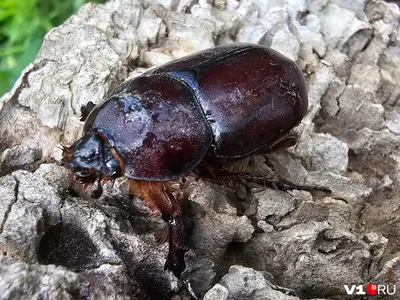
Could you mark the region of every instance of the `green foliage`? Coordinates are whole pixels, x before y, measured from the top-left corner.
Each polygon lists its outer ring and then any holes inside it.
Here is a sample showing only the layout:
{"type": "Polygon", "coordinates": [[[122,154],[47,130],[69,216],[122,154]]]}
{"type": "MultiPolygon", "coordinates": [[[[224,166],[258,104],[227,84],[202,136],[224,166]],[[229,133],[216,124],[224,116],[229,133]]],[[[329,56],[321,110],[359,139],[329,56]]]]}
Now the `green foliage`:
{"type": "MultiPolygon", "coordinates": [[[[19,76],[24,67],[33,61],[42,43],[44,35],[52,28],[61,24],[71,15],[79,9],[87,0],[0,0],[0,96],[9,90],[15,81],[19,76]]],[[[104,2],[104,0],[93,0],[90,2],[104,2]]]]}

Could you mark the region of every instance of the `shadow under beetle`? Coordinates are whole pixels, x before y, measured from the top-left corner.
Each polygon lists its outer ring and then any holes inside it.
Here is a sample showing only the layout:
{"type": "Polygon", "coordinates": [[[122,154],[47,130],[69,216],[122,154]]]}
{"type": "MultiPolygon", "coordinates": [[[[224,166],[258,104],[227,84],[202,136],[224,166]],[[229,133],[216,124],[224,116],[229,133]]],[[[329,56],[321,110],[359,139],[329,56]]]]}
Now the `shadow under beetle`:
{"type": "Polygon", "coordinates": [[[184,245],[185,232],[180,201],[173,194],[171,186],[189,174],[211,181],[235,183],[251,182],[283,190],[299,189],[304,190],[329,190],[321,187],[299,186],[286,181],[243,173],[233,173],[222,168],[224,161],[237,160],[255,153],[267,153],[277,148],[292,146],[296,141],[296,135],[291,131],[303,118],[308,108],[307,90],[302,72],[294,62],[273,50],[259,45],[238,43],[215,47],[180,59],[151,70],[136,78],[126,81],[114,90],[110,96],[97,106],[87,109],[83,137],[63,151],[63,164],[74,172],[76,177],[83,183],[99,183],[91,197],[99,197],[102,192],[102,181],[124,176],[129,178],[131,192],[143,200],[154,214],[160,214],[166,222],[165,237],[169,244],[169,251],[164,267],[178,277],[185,269],[184,255],[187,250],[184,245]]]}

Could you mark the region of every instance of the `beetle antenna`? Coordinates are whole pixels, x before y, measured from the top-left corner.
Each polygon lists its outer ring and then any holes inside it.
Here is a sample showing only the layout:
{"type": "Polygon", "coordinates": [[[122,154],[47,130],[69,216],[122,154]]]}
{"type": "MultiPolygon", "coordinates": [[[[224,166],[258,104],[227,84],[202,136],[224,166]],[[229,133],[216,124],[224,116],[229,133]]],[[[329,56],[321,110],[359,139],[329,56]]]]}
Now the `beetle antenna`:
{"type": "Polygon", "coordinates": [[[57,148],[62,150],[65,151],[69,150],[69,147],[60,142],[60,144],[55,146],[57,147],[57,148]]]}

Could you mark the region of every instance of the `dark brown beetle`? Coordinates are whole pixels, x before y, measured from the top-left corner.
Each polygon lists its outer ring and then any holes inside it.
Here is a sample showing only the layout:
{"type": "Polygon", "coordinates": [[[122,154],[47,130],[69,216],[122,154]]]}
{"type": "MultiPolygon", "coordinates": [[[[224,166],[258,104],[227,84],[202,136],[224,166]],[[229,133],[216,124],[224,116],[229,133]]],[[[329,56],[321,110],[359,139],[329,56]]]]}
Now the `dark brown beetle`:
{"type": "Polygon", "coordinates": [[[84,183],[99,182],[93,197],[101,196],[101,180],[125,176],[130,178],[131,192],[143,199],[153,212],[161,214],[167,225],[169,252],[164,268],[170,270],[178,277],[185,268],[183,239],[185,234],[181,217],[181,205],[171,192],[173,182],[181,179],[189,173],[205,179],[223,182],[252,182],[285,190],[296,189],[311,190],[320,188],[296,185],[285,181],[247,174],[231,173],[223,169],[221,162],[242,158],[254,153],[268,152],[279,146],[293,145],[296,136],[290,131],[304,118],[308,108],[308,100],[305,82],[301,71],[294,62],[273,50],[259,45],[247,44],[230,44],[209,49],[175,61],[149,71],[141,76],[123,83],[109,97],[90,112],[85,124],[83,137],[70,147],[64,149],[64,163],[84,183]]]}

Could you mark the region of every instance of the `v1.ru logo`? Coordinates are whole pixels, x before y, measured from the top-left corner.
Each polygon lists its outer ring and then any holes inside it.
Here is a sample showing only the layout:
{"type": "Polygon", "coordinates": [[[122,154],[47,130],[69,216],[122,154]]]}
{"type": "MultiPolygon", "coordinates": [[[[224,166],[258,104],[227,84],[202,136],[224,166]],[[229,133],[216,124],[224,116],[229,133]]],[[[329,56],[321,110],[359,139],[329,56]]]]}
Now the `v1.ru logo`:
{"type": "Polygon", "coordinates": [[[396,292],[396,285],[380,285],[368,284],[366,285],[354,285],[348,286],[350,285],[344,285],[345,292],[349,295],[394,295],[396,292]]]}

